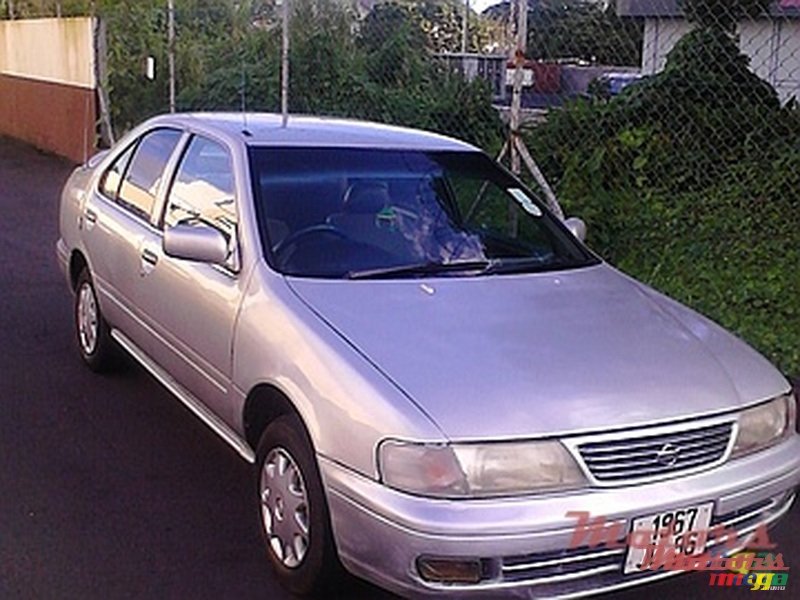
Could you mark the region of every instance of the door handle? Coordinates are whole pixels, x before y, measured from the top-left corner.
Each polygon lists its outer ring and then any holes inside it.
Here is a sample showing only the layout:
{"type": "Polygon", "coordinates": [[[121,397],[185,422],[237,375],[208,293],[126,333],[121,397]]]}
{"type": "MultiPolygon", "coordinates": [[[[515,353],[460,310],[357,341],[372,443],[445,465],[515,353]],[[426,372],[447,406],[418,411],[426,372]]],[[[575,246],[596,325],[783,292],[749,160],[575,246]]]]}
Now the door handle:
{"type": "Polygon", "coordinates": [[[152,251],[148,249],[144,249],[141,254],[142,261],[151,265],[154,266],[158,263],[158,256],[152,251]]]}
{"type": "MultiPolygon", "coordinates": [[[[92,209],[86,209],[83,216],[83,220],[87,231],[92,229],[96,225],[98,217],[97,213],[92,209]]],[[[79,220],[79,228],[81,225],[80,218],[79,220]]]]}

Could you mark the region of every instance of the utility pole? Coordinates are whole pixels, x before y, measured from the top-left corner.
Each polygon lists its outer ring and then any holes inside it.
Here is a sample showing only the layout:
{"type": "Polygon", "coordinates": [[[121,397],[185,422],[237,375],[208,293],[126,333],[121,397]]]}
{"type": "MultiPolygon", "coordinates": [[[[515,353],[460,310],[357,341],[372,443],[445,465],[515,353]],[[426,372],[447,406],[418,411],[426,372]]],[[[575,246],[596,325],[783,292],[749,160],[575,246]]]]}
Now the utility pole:
{"type": "Polygon", "coordinates": [[[462,38],[461,49],[462,53],[466,53],[468,49],[469,27],[470,0],[465,0],[464,9],[463,21],[462,26],[462,38]]]}
{"type": "Polygon", "coordinates": [[[168,0],[168,60],[169,82],[169,107],[170,113],[176,112],[176,94],[175,71],[175,11],[174,0],[168,0]]]}
{"type": "Polygon", "coordinates": [[[290,17],[290,0],[282,0],[283,7],[282,20],[282,42],[281,65],[281,102],[282,124],[284,128],[288,125],[289,106],[288,104],[289,100],[289,48],[290,38],[289,33],[290,17]]]}

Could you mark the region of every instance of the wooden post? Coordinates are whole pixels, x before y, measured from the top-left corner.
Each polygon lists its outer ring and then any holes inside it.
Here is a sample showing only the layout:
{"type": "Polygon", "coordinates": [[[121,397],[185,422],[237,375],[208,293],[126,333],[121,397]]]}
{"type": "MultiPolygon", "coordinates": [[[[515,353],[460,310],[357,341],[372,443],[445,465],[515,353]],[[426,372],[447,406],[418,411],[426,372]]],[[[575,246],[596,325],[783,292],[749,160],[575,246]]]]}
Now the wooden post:
{"type": "Polygon", "coordinates": [[[104,20],[95,17],[95,34],[94,39],[95,61],[95,75],[98,99],[100,143],[106,147],[111,147],[115,142],[115,138],[110,113],[110,101],[108,89],[107,45],[106,24],[104,20]]]}
{"type": "MultiPolygon", "coordinates": [[[[549,208],[560,219],[564,220],[564,213],[553,190],[549,184],[525,145],[521,135],[521,121],[523,72],[527,42],[527,0],[514,0],[512,11],[516,18],[516,44],[514,56],[514,62],[515,66],[511,106],[509,119],[510,123],[510,129],[508,146],[511,162],[511,170],[515,175],[520,176],[523,162],[542,191],[549,208]]],[[[517,211],[510,205],[509,210],[509,226],[511,235],[516,236],[518,229],[517,211]]]]}
{"type": "MultiPolygon", "coordinates": [[[[511,163],[511,172],[518,176],[521,172],[521,166],[518,140],[521,121],[521,109],[523,74],[526,47],[527,29],[527,18],[528,14],[527,0],[514,0],[516,21],[516,38],[514,56],[514,65],[515,65],[510,114],[510,126],[509,148],[511,163]]],[[[508,208],[509,216],[509,233],[512,237],[516,237],[518,233],[518,214],[514,204],[510,203],[508,208]]]]}
{"type": "Polygon", "coordinates": [[[521,137],[518,137],[515,142],[517,147],[518,152],[531,174],[543,192],[549,208],[560,220],[564,220],[565,216],[554,192],[526,147],[521,137]]]}

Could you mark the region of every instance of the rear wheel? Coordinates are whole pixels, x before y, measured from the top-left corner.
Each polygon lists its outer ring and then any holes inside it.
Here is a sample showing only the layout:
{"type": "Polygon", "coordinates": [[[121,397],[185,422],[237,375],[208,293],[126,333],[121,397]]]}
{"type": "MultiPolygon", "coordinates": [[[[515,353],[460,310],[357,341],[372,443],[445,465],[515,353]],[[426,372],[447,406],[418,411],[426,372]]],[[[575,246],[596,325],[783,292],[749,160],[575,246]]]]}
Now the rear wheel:
{"type": "Polygon", "coordinates": [[[341,569],[332,538],[328,508],[312,448],[298,419],[289,415],[277,419],[267,427],[262,436],[257,450],[257,488],[261,529],[269,558],[275,572],[282,585],[293,593],[304,595],[324,591],[340,573],[341,569]]]}
{"type": "Polygon", "coordinates": [[[113,341],[110,336],[109,328],[101,313],[92,280],[87,269],[84,268],[78,277],[76,287],[74,313],[76,333],[79,352],[84,362],[94,371],[99,372],[107,370],[112,366],[114,357],[113,341]]]}

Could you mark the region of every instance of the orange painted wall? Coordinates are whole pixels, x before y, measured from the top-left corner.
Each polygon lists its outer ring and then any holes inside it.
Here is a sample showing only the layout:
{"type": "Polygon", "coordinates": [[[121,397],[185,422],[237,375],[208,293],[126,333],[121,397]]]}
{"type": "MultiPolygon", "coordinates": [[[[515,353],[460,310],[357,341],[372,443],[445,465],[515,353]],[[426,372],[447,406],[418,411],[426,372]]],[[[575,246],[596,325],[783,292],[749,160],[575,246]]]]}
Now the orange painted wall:
{"type": "Polygon", "coordinates": [[[68,158],[76,162],[82,162],[94,152],[96,113],[95,94],[94,89],[0,74],[0,134],[17,138],[40,148],[68,158]]]}

